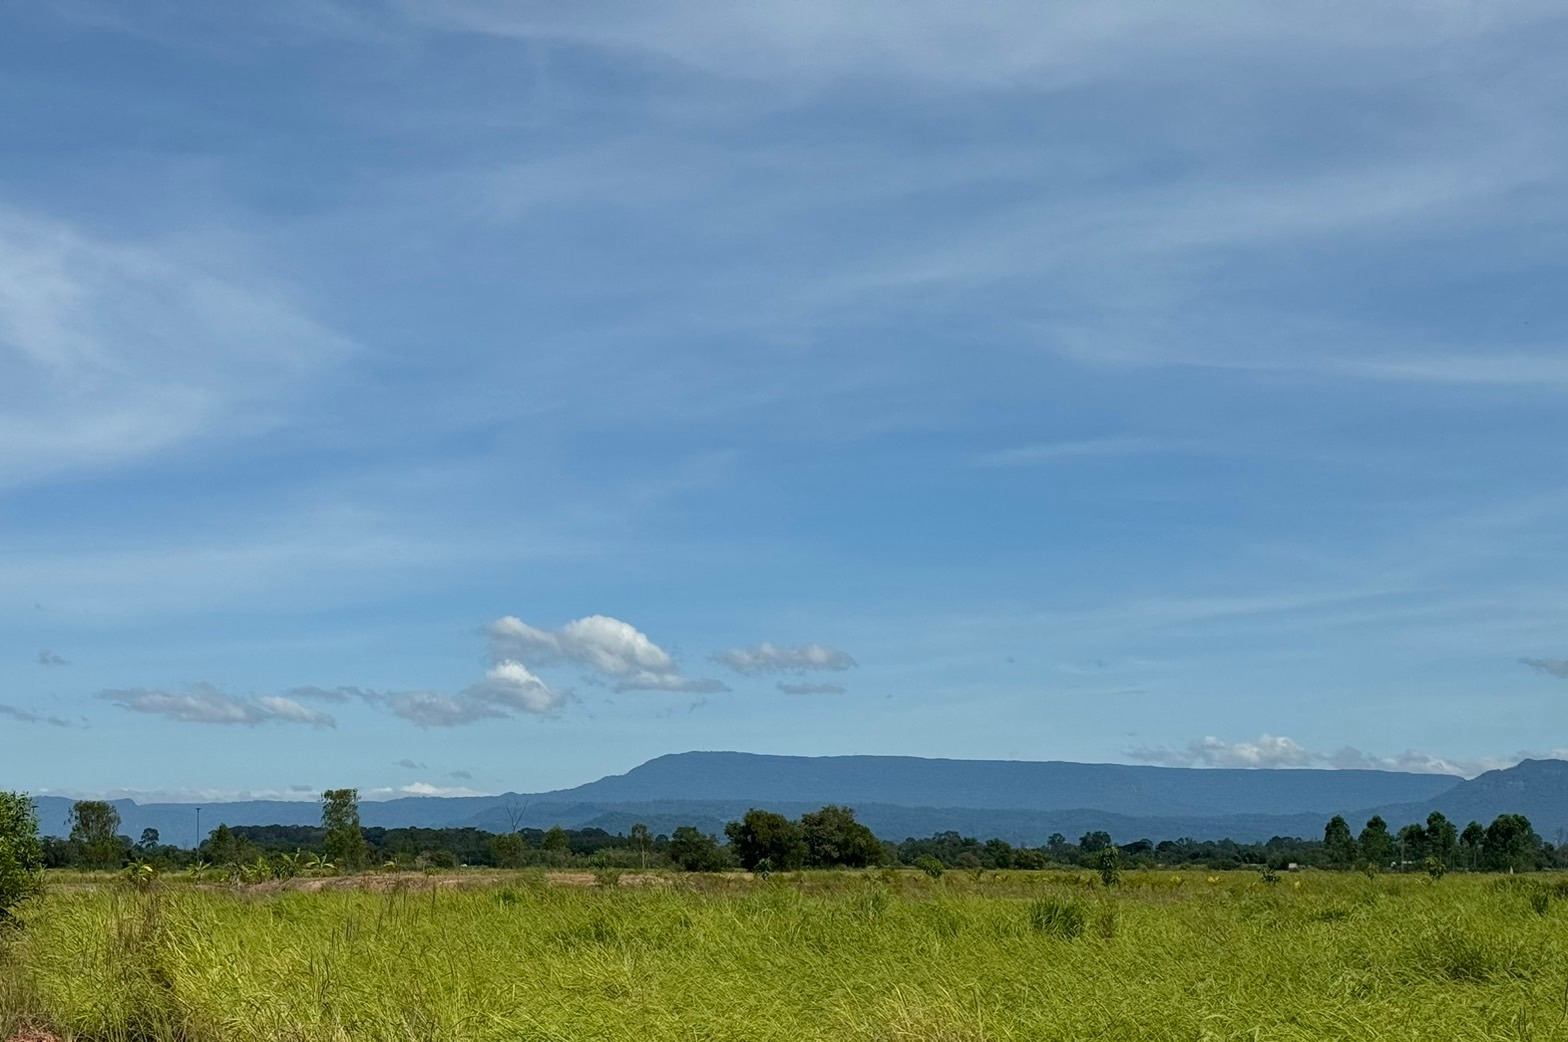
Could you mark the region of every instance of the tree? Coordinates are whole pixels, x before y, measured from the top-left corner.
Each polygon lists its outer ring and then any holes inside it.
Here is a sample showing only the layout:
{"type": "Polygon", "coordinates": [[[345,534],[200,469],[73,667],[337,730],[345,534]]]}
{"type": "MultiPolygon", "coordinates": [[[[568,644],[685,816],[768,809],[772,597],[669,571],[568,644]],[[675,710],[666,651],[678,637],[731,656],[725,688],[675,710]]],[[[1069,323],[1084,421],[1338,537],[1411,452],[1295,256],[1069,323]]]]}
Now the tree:
{"type": "Polygon", "coordinates": [[[649,828],[646,824],[639,822],[632,825],[629,834],[629,842],[632,848],[638,852],[642,868],[647,869],[647,855],[653,844],[653,838],[649,828]]]}
{"type": "Polygon", "coordinates": [[[1485,839],[1485,829],[1478,821],[1472,821],[1465,828],[1459,838],[1460,847],[1467,855],[1468,868],[1474,870],[1479,867],[1481,850],[1485,839]]]}
{"type": "Polygon", "coordinates": [[[801,827],[781,814],[753,808],[739,821],[731,821],[724,827],[733,854],[745,870],[752,871],[760,869],[786,871],[799,868],[805,861],[808,853],[805,839],[801,827]]]}
{"type": "Polygon", "coordinates": [[[1083,835],[1079,842],[1079,847],[1083,854],[1094,854],[1112,845],[1112,838],[1106,831],[1094,831],[1083,835]]]}
{"type": "Polygon", "coordinates": [[[1433,811],[1428,816],[1426,825],[1427,855],[1436,859],[1446,868],[1453,866],[1458,849],[1458,829],[1440,811],[1433,811]]]}
{"type": "Polygon", "coordinates": [[[1120,849],[1112,844],[1096,852],[1095,865],[1103,884],[1106,888],[1117,886],[1120,881],[1120,849]]]}
{"type": "Polygon", "coordinates": [[[325,831],[324,847],[327,858],[342,871],[350,871],[363,867],[367,857],[367,847],[360,821],[357,788],[326,790],[322,795],[322,826],[325,831]]]}
{"type": "Polygon", "coordinates": [[[146,855],[156,853],[160,845],[161,836],[158,829],[149,827],[143,829],[140,839],[137,844],[138,851],[146,855]]]}
{"type": "Polygon", "coordinates": [[[84,864],[91,868],[104,869],[118,869],[124,861],[126,844],[116,835],[121,822],[119,813],[113,805],[104,801],[79,801],[74,803],[69,816],[71,842],[80,847],[84,864]]]}
{"type": "Polygon", "coordinates": [[[526,844],[522,835],[515,831],[494,837],[491,843],[492,854],[500,868],[517,868],[522,865],[525,857],[526,844]]]}
{"type": "Polygon", "coordinates": [[[1399,854],[1400,868],[1402,872],[1407,864],[1423,862],[1427,856],[1428,838],[1425,827],[1415,822],[1402,827],[1397,836],[1399,854]]]}
{"type": "Polygon", "coordinates": [[[1335,868],[1349,868],[1355,863],[1357,853],[1355,840],[1348,824],[1342,816],[1336,815],[1326,825],[1324,835],[1324,849],[1328,864],[1335,868]]]}
{"type": "Polygon", "coordinates": [[[838,805],[828,805],[815,812],[802,815],[799,824],[806,848],[806,864],[818,867],[844,866],[855,868],[874,866],[881,863],[884,853],[882,845],[868,827],[856,821],[853,809],[838,805]]]}
{"type": "Polygon", "coordinates": [[[1541,847],[1541,840],[1526,817],[1518,814],[1501,814],[1487,827],[1482,842],[1482,859],[1486,867],[1495,870],[1512,872],[1533,867],[1536,855],[1541,847]]]}
{"type": "Polygon", "coordinates": [[[564,828],[558,824],[551,827],[545,834],[542,841],[542,849],[551,854],[560,862],[564,862],[570,851],[570,837],[564,828]]]}
{"type": "Polygon", "coordinates": [[[1358,839],[1360,853],[1367,864],[1380,867],[1386,867],[1390,859],[1392,848],[1392,840],[1388,832],[1386,823],[1381,816],[1374,815],[1367,822],[1358,839]]]}
{"type": "Polygon", "coordinates": [[[683,869],[690,872],[709,871],[722,871],[730,866],[730,859],[714,837],[704,833],[692,826],[680,826],[674,831],[669,844],[668,852],[672,860],[683,869]]]}
{"type": "Polygon", "coordinates": [[[38,834],[38,825],[35,806],[29,797],[21,793],[0,791],[0,924],[10,917],[13,909],[23,901],[41,892],[43,888],[44,853],[38,834]]]}

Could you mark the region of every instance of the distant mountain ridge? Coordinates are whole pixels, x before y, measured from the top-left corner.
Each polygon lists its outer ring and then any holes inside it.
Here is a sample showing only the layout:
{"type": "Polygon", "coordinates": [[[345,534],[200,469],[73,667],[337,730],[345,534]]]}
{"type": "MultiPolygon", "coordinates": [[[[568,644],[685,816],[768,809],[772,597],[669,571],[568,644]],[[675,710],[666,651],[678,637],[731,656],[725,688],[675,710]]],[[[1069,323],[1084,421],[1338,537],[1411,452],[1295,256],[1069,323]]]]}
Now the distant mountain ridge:
{"type": "MultiPolygon", "coordinates": [[[[849,804],[879,836],[895,840],[949,830],[1038,846],[1054,831],[1075,839],[1085,831],[1104,829],[1119,841],[1173,838],[1263,840],[1275,835],[1317,836],[1330,816],[1343,813],[1356,829],[1374,812],[1396,827],[1439,809],[1461,825],[1470,820],[1488,822],[1500,812],[1523,812],[1549,840],[1568,825],[1568,761],[1529,761],[1467,781],[1453,776],[1376,771],[1199,769],[1044,761],[982,761],[871,756],[802,757],[726,752],[691,752],[658,757],[627,772],[554,792],[476,797],[414,797],[362,804],[362,821],[369,827],[473,827],[505,832],[516,820],[525,827],[599,827],[618,832],[639,820],[664,833],[689,822],[712,832],[755,805],[794,815],[830,802],[849,804]]],[[[202,832],[218,825],[315,824],[320,818],[316,803],[249,801],[202,805],[202,832]]],[[[157,828],[165,841],[189,845],[196,837],[194,805],[118,802],[124,833],[136,837],[144,827],[157,828]]],[[[37,800],[45,833],[63,836],[70,799],[42,796],[37,800]]]]}

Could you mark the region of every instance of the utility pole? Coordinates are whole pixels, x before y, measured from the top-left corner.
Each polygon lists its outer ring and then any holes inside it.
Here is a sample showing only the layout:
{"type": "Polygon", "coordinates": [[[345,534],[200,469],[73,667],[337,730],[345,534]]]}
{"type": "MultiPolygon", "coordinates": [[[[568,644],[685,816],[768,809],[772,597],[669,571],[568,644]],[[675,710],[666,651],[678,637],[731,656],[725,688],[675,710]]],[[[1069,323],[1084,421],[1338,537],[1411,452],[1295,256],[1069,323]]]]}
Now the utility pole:
{"type": "Polygon", "coordinates": [[[201,809],[198,805],[195,809],[196,821],[196,839],[193,845],[193,852],[199,849],[201,838],[200,821],[201,809]]]}

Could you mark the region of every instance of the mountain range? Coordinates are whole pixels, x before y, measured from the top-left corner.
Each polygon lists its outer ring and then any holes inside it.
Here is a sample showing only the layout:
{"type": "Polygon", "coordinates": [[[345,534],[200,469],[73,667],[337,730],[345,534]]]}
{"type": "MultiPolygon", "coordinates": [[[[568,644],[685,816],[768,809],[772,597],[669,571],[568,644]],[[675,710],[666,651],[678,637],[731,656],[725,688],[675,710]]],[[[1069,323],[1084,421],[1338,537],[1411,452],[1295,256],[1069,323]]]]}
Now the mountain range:
{"type": "MultiPolygon", "coordinates": [[[[501,832],[517,827],[597,827],[619,833],[640,820],[659,833],[690,823],[713,833],[754,806],[796,815],[828,803],[848,804],[881,837],[895,840],[947,831],[1038,846],[1056,831],[1073,840],[1086,831],[1105,830],[1119,841],[1173,838],[1263,840],[1275,835],[1316,836],[1330,816],[1342,813],[1356,830],[1373,814],[1381,814],[1393,829],[1438,809],[1461,826],[1472,819],[1487,823],[1500,812],[1524,813],[1548,840],[1568,829],[1568,760],[1530,760],[1465,781],[1457,776],[1364,770],[1182,768],[1045,761],[990,761],[881,756],[796,757],[727,752],[689,752],[658,757],[627,772],[559,791],[472,797],[412,797],[361,804],[362,822],[369,827],[472,827],[501,832]]],[[[202,825],[316,824],[320,809],[311,802],[246,801],[202,805],[202,825]]],[[[189,846],[197,836],[194,804],[116,802],[124,833],[136,837],[145,827],[157,828],[164,841],[189,846]]],[[[44,833],[63,836],[71,800],[47,796],[36,798],[44,833]]]]}

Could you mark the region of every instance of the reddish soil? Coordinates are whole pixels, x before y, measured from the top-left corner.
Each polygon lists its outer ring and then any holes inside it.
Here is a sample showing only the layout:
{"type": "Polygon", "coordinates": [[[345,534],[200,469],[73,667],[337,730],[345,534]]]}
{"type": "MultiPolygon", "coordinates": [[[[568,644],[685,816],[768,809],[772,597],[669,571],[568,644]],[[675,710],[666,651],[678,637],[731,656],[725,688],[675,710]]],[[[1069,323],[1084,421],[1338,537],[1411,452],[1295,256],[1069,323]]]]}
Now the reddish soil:
{"type": "Polygon", "coordinates": [[[58,1037],[46,1032],[28,1029],[12,1036],[5,1042],[60,1042],[58,1037]]]}

